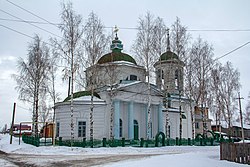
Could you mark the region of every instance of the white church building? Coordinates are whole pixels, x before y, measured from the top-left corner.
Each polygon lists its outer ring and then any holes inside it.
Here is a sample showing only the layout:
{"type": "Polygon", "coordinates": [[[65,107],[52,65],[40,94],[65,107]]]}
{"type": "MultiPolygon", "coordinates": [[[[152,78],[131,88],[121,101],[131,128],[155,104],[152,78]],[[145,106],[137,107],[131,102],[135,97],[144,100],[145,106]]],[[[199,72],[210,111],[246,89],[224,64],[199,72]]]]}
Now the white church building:
{"type": "MultiPolygon", "coordinates": [[[[146,81],[146,71],[144,67],[137,64],[133,57],[122,52],[123,45],[116,35],[115,39],[112,41],[111,52],[102,56],[95,65],[86,69],[87,86],[86,91],[83,91],[74,93],[73,108],[74,139],[78,140],[82,140],[83,138],[90,139],[90,109],[93,103],[93,139],[111,138],[118,139],[123,138],[133,140],[144,138],[154,139],[159,132],[163,132],[169,138],[174,138],[178,137],[185,138],[192,138],[192,129],[190,107],[189,100],[182,95],[183,89],[183,68],[184,64],[175,53],[171,52],[169,46],[166,52],[162,54],[154,65],[156,73],[156,84],[148,84],[146,81]],[[94,88],[94,97],[91,103],[91,88],[94,88]]],[[[55,107],[56,125],[56,137],[60,137],[64,140],[71,139],[70,97],[67,97],[64,101],[56,103],[55,107]]]]}

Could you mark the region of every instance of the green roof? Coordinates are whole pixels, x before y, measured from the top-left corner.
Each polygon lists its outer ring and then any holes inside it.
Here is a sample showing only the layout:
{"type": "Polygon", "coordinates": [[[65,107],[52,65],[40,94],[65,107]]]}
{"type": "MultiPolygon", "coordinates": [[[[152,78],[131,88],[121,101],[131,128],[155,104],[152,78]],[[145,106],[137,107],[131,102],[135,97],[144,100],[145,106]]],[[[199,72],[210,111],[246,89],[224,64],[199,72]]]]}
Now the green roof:
{"type": "Polygon", "coordinates": [[[129,55],[121,52],[123,50],[123,46],[122,41],[120,41],[116,33],[116,36],[114,40],[113,40],[111,45],[110,47],[112,51],[113,52],[104,55],[99,59],[97,63],[100,64],[108,63],[118,61],[123,61],[130,62],[136,65],[137,65],[136,61],[129,55]]]}
{"type": "Polygon", "coordinates": [[[97,63],[100,64],[108,63],[110,62],[121,61],[125,61],[130,62],[136,65],[137,64],[136,62],[130,55],[123,53],[119,50],[114,49],[112,52],[104,55],[99,59],[97,63]]]}
{"type": "Polygon", "coordinates": [[[179,60],[178,56],[174,53],[170,51],[168,51],[164,53],[160,56],[160,61],[165,60],[170,60],[175,59],[179,60]]]}
{"type": "MultiPolygon", "coordinates": [[[[73,99],[78,98],[84,96],[91,96],[91,91],[81,91],[73,93],[73,99]]],[[[65,98],[64,102],[65,102],[71,99],[71,95],[70,95],[66,98],[65,98]]],[[[100,96],[95,92],[94,91],[94,96],[98,98],[100,98],[100,96]]]]}

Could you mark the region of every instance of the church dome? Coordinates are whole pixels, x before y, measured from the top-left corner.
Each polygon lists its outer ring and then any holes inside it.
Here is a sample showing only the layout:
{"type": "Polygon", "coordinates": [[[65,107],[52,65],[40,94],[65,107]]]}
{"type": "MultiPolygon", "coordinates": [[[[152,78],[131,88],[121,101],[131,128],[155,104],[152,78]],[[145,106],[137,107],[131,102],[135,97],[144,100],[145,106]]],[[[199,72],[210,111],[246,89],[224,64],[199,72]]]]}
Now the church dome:
{"type": "Polygon", "coordinates": [[[97,63],[99,64],[110,63],[108,62],[123,61],[130,62],[136,65],[136,61],[129,55],[124,53],[115,51],[113,50],[112,52],[104,55],[99,59],[97,63]]]}
{"type": "Polygon", "coordinates": [[[111,48],[112,52],[104,55],[99,59],[97,63],[100,64],[108,63],[118,61],[124,61],[132,63],[136,65],[137,65],[136,61],[129,55],[125,53],[120,52],[123,50],[123,45],[122,43],[118,38],[116,33],[116,36],[114,40],[112,41],[111,48]]]}
{"type": "Polygon", "coordinates": [[[169,60],[173,60],[174,59],[179,60],[178,56],[174,53],[169,50],[167,52],[163,53],[160,57],[160,61],[169,60]]]}

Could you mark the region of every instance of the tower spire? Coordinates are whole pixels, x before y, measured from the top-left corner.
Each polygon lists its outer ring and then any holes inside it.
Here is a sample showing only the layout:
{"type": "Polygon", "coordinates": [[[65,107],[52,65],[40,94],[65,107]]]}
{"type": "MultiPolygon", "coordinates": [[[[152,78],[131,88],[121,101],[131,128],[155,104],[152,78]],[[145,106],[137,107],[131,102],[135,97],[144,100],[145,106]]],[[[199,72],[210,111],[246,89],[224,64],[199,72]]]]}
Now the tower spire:
{"type": "Polygon", "coordinates": [[[118,40],[118,36],[117,33],[119,30],[117,26],[116,25],[114,29],[115,35],[115,40],[118,40]]]}
{"type": "Polygon", "coordinates": [[[116,25],[114,29],[115,30],[113,30],[115,34],[115,39],[113,40],[112,41],[111,47],[110,45],[112,51],[121,52],[122,49],[123,51],[123,45],[121,41],[119,39],[117,33],[119,30],[116,25]]]}
{"type": "Polygon", "coordinates": [[[170,51],[170,45],[169,32],[169,28],[167,28],[167,51],[170,51]]]}

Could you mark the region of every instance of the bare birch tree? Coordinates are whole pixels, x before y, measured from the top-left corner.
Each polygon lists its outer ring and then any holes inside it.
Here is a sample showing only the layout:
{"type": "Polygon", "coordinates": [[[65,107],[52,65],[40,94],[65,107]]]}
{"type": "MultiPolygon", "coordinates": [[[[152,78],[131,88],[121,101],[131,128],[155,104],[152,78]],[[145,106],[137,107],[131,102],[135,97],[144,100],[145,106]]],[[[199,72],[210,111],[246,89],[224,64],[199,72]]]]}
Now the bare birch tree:
{"type": "Polygon", "coordinates": [[[132,47],[132,50],[135,54],[140,63],[146,68],[148,87],[147,112],[148,116],[147,121],[147,139],[148,141],[150,137],[151,121],[151,98],[150,91],[151,93],[150,86],[150,80],[151,72],[155,72],[153,66],[156,61],[158,57],[159,53],[162,49],[161,45],[163,44],[161,39],[163,38],[161,36],[159,40],[157,37],[158,37],[163,34],[163,33],[165,26],[163,21],[159,18],[155,19],[153,15],[149,12],[148,11],[144,17],[140,17],[138,23],[138,31],[137,36],[135,42],[132,47]]]}
{"type": "Polygon", "coordinates": [[[221,78],[221,83],[220,87],[222,94],[222,99],[224,106],[225,109],[223,113],[224,118],[228,125],[229,131],[229,136],[231,136],[231,130],[234,113],[236,109],[237,101],[236,97],[240,87],[239,78],[240,78],[240,74],[237,69],[234,69],[231,62],[225,62],[227,63],[223,66],[221,78]]]}
{"type": "Polygon", "coordinates": [[[18,66],[19,74],[17,75],[13,75],[13,76],[17,83],[17,85],[16,89],[18,90],[19,94],[19,99],[27,102],[31,102],[33,105],[33,125],[32,129],[36,136],[38,135],[38,124],[37,124],[39,116],[39,108],[41,100],[41,97],[45,95],[46,94],[48,77],[47,76],[48,73],[50,68],[50,61],[49,48],[45,45],[47,44],[43,43],[38,35],[36,35],[33,42],[29,45],[27,61],[24,60],[20,58],[18,62],[18,66]]]}
{"type": "Polygon", "coordinates": [[[63,38],[58,40],[56,39],[52,39],[52,42],[57,50],[59,55],[62,57],[66,65],[65,70],[64,68],[66,78],[71,77],[71,86],[70,93],[71,91],[70,109],[71,125],[70,123],[71,133],[71,146],[72,146],[74,138],[74,132],[73,105],[73,101],[74,83],[76,71],[80,68],[78,62],[79,58],[82,54],[81,49],[81,43],[83,31],[82,28],[82,18],[80,15],[76,14],[74,10],[73,9],[72,3],[68,3],[66,4],[62,4],[62,11],[60,15],[61,17],[61,24],[59,25],[59,29],[61,30],[63,38]]]}
{"type": "MultiPolygon", "coordinates": [[[[94,87],[97,83],[96,76],[97,78],[97,69],[95,66],[98,60],[102,55],[106,49],[108,43],[108,39],[109,39],[104,33],[104,25],[95,13],[91,12],[87,21],[84,26],[83,35],[83,44],[84,52],[86,57],[82,57],[81,62],[84,64],[86,64],[86,68],[90,67],[90,73],[88,74],[87,83],[88,83],[87,87],[90,87],[91,95],[90,117],[90,140],[93,141],[93,133],[94,129],[93,125],[94,123],[93,118],[94,106],[93,102],[94,94],[94,87]]],[[[85,73],[80,70],[79,69],[78,77],[80,77],[80,81],[84,81],[85,76],[80,75],[85,73]]],[[[84,83],[82,83],[83,87],[84,83]]]]}
{"type": "MultiPolygon", "coordinates": [[[[180,19],[177,17],[175,22],[172,24],[171,29],[171,47],[173,52],[176,53],[180,60],[182,60],[178,62],[184,61],[184,65],[187,61],[188,43],[190,38],[190,34],[187,33],[187,27],[183,26],[181,23],[180,19]]],[[[181,95],[184,94],[184,93],[181,86],[179,86],[179,113],[180,119],[179,134],[180,140],[182,137],[182,118],[181,99],[181,95]]],[[[192,127],[192,134],[194,134],[194,125],[193,110],[191,106],[191,99],[189,96],[190,100],[190,104],[191,120],[193,126],[192,127]]],[[[179,74],[178,76],[178,80],[179,82],[182,80],[183,74],[179,74]]],[[[183,85],[180,83],[178,83],[178,85],[183,85]]],[[[184,71],[186,71],[185,68],[184,66],[184,71]]],[[[177,70],[180,72],[180,69],[177,70]]],[[[179,65],[178,68],[180,67],[179,65]]]]}
{"type": "Polygon", "coordinates": [[[245,109],[244,116],[244,120],[245,124],[246,124],[250,125],[250,98],[249,100],[250,96],[249,94],[248,99],[248,101],[245,109]]]}
{"type": "Polygon", "coordinates": [[[186,72],[187,76],[186,83],[186,91],[188,91],[188,96],[194,100],[195,104],[197,107],[201,107],[202,113],[203,128],[203,132],[205,135],[206,131],[206,127],[204,115],[204,110],[207,106],[206,107],[207,103],[209,88],[210,87],[209,83],[211,68],[213,64],[213,47],[199,37],[192,45],[190,52],[189,57],[186,62],[186,72]]]}
{"type": "Polygon", "coordinates": [[[171,35],[170,33],[171,43],[170,41],[172,51],[177,54],[181,61],[182,60],[185,64],[188,54],[189,46],[188,48],[189,42],[190,38],[191,40],[191,36],[188,32],[187,34],[187,27],[181,24],[181,22],[179,18],[177,17],[175,22],[172,24],[171,29],[171,35]]]}

